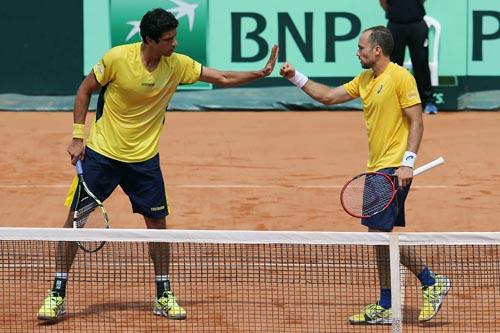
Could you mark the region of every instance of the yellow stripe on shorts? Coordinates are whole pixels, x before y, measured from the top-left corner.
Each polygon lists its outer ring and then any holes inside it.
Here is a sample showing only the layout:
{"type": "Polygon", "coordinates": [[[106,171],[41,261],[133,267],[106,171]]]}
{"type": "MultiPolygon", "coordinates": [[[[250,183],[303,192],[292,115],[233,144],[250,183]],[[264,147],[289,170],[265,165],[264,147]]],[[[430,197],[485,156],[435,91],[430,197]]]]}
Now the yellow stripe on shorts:
{"type": "Polygon", "coordinates": [[[64,203],[66,207],[70,207],[72,203],[73,198],[77,188],[79,179],[77,175],[75,175],[73,179],[72,183],[68,191],[67,196],[64,203]]]}

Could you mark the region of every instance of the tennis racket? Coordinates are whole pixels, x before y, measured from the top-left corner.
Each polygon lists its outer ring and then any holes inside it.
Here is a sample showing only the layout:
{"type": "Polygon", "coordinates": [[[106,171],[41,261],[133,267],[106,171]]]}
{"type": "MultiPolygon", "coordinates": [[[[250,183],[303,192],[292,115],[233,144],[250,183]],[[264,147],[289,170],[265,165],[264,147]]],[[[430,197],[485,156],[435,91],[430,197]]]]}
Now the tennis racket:
{"type": "MultiPolygon", "coordinates": [[[[397,192],[397,188],[390,175],[378,172],[367,172],[355,176],[344,185],[341,191],[340,198],[343,209],[351,216],[359,218],[367,218],[375,215],[385,210],[395,198],[397,192]]],[[[444,163],[444,159],[441,157],[414,170],[413,176],[416,176],[444,163]]]]}
{"type": "MultiPolygon", "coordinates": [[[[79,180],[77,190],[77,203],[73,218],[73,228],[109,228],[109,220],[105,209],[102,203],[89,189],[84,179],[82,164],[79,159],[76,164],[76,170],[79,180]]],[[[99,251],[105,244],[105,241],[80,241],[76,243],[83,251],[91,253],[99,251]]]]}

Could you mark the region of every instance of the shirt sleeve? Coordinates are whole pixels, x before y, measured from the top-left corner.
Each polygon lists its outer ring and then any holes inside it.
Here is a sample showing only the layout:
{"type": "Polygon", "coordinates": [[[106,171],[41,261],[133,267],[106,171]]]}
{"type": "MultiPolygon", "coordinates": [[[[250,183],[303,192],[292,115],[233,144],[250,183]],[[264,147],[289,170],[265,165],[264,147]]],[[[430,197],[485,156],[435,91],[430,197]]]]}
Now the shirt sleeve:
{"type": "Polygon", "coordinates": [[[97,80],[101,86],[106,86],[113,78],[113,64],[115,60],[115,53],[114,48],[106,52],[99,62],[94,65],[93,70],[97,80]]]}
{"type": "Polygon", "coordinates": [[[415,79],[410,73],[405,73],[401,78],[399,84],[396,88],[401,108],[407,108],[421,103],[420,97],[418,91],[415,79]]]}
{"type": "Polygon", "coordinates": [[[356,98],[360,96],[359,89],[360,74],[353,79],[349,82],[343,85],[347,92],[351,97],[356,98]]]}
{"type": "Polygon", "coordinates": [[[201,75],[202,65],[196,61],[189,57],[181,54],[175,54],[176,61],[174,68],[175,72],[180,84],[189,84],[198,81],[201,75]]]}

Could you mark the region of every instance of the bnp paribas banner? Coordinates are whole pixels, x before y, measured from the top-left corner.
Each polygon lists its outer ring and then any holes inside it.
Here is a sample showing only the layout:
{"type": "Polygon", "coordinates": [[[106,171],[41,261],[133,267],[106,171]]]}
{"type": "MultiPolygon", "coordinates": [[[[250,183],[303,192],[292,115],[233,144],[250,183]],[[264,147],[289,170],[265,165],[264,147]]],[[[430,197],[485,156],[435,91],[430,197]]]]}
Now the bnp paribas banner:
{"type": "Polygon", "coordinates": [[[467,55],[468,75],[485,76],[500,76],[500,61],[498,61],[500,52],[500,0],[469,0],[467,14],[468,30],[466,35],[468,38],[468,53],[467,55]]]}
{"type": "MultiPolygon", "coordinates": [[[[110,18],[111,40],[112,46],[141,41],[140,32],[140,22],[143,15],[149,10],[156,8],[163,8],[173,13],[179,21],[179,25],[177,29],[178,46],[176,52],[186,54],[201,63],[206,65],[207,61],[207,53],[206,51],[207,39],[208,11],[207,0],[110,0],[110,18]]],[[[202,82],[200,82],[195,85],[190,85],[191,89],[197,87],[202,88],[211,86],[202,82]]]]}
{"type": "MultiPolygon", "coordinates": [[[[210,26],[209,37],[209,52],[210,66],[246,70],[262,66],[267,59],[271,46],[275,43],[280,45],[279,62],[290,61],[310,76],[319,77],[347,77],[356,75],[361,69],[356,55],[358,38],[363,30],[372,26],[387,24],[384,11],[377,0],[310,0],[304,1],[270,0],[237,1],[233,0],[210,0],[209,5],[210,26]]],[[[430,62],[433,72],[440,76],[500,76],[499,58],[500,50],[500,0],[428,0],[424,2],[427,12],[426,22],[430,28],[430,62]]],[[[275,71],[272,75],[277,76],[279,71],[275,71]]]]}

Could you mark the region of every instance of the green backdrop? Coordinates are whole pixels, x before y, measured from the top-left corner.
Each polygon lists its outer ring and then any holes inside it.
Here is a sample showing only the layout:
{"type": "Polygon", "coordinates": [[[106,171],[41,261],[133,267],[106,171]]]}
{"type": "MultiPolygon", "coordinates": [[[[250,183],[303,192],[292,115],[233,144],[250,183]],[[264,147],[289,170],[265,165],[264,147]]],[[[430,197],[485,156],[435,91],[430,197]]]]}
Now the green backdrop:
{"type": "MultiPolygon", "coordinates": [[[[338,84],[350,79],[361,70],[355,54],[360,31],[370,26],[387,23],[377,0],[310,0],[306,1],[274,0],[237,1],[231,0],[44,0],[34,1],[4,1],[0,15],[0,27],[4,33],[4,52],[0,52],[0,60],[5,64],[0,82],[0,93],[16,93],[32,95],[73,95],[80,82],[107,49],[116,44],[140,40],[136,32],[127,40],[135,21],[139,21],[146,10],[157,7],[174,10],[179,17],[179,52],[188,54],[205,65],[221,69],[243,70],[261,68],[266,61],[272,44],[279,43],[281,50],[279,62],[290,61],[308,75],[322,82],[338,84]]],[[[438,60],[440,84],[436,89],[438,99],[445,107],[454,108],[459,95],[467,92],[500,89],[500,65],[497,57],[500,52],[500,0],[427,0],[425,4],[428,14],[441,24],[438,60]]],[[[288,85],[275,71],[270,79],[257,81],[256,86],[288,85]]],[[[431,33],[431,45],[435,39],[431,33]]]]}

